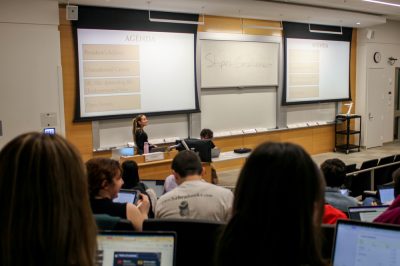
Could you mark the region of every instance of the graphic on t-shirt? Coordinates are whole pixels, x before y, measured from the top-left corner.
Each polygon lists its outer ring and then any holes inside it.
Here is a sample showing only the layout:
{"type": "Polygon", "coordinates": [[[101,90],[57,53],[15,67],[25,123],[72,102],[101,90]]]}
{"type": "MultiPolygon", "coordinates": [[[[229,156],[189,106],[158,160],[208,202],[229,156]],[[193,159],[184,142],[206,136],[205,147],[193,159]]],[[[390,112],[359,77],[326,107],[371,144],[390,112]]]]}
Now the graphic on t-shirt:
{"type": "Polygon", "coordinates": [[[180,216],[184,217],[189,215],[189,205],[187,201],[182,201],[179,206],[180,212],[180,216]]]}

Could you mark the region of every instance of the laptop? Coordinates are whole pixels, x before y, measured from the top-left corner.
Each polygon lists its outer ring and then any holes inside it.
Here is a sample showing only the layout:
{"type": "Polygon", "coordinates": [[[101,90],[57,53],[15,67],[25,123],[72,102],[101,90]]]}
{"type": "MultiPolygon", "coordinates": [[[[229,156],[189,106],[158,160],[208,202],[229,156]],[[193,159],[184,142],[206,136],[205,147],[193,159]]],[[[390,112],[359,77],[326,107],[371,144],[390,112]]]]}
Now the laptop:
{"type": "Polygon", "coordinates": [[[394,194],[394,186],[392,185],[381,185],[383,186],[378,186],[378,190],[381,204],[387,204],[385,205],[391,204],[394,199],[395,199],[394,194]]]}
{"type": "Polygon", "coordinates": [[[349,218],[352,220],[368,222],[371,222],[388,208],[388,206],[386,205],[382,205],[380,206],[369,206],[349,207],[348,210],[349,218]]]}
{"type": "Polygon", "coordinates": [[[338,220],[336,227],[336,231],[335,236],[332,255],[332,266],[361,265],[365,266],[380,265],[400,265],[400,247],[399,243],[400,235],[400,226],[375,223],[369,223],[347,220],[338,220]]]}
{"type": "Polygon", "coordinates": [[[129,203],[136,204],[137,201],[139,197],[138,195],[138,191],[136,190],[123,190],[121,189],[118,193],[117,198],[115,198],[114,197],[113,202],[124,203],[129,203]]]}
{"type": "Polygon", "coordinates": [[[176,248],[176,232],[142,232],[116,231],[101,231],[97,237],[98,248],[96,260],[96,266],[129,266],[136,265],[167,266],[175,266],[176,248]]]}

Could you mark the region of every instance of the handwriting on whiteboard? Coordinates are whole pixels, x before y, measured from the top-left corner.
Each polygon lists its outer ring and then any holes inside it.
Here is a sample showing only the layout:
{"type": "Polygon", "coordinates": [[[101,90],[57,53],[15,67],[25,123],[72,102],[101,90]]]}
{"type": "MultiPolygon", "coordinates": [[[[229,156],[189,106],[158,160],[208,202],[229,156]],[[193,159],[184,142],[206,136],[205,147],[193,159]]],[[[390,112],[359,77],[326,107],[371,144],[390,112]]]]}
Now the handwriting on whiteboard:
{"type": "Polygon", "coordinates": [[[207,53],[204,58],[206,59],[205,66],[208,68],[217,68],[221,70],[222,72],[224,68],[249,68],[266,69],[272,67],[272,63],[270,63],[259,61],[254,60],[254,58],[246,58],[242,56],[217,56],[212,53],[207,53]]]}

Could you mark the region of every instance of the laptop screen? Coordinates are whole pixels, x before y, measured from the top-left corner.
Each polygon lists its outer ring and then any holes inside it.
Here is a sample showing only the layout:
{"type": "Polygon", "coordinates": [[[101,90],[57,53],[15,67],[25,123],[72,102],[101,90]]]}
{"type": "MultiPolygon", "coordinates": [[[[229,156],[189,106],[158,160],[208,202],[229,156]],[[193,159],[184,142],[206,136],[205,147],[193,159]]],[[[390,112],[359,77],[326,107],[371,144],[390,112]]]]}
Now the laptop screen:
{"type": "Polygon", "coordinates": [[[394,187],[392,186],[378,186],[379,193],[380,197],[380,202],[381,200],[382,204],[391,204],[391,203],[394,199],[394,187]]]}
{"type": "Polygon", "coordinates": [[[400,235],[400,227],[391,225],[368,223],[345,220],[339,220],[336,226],[336,231],[332,259],[332,266],[361,265],[365,266],[380,265],[400,265],[400,247],[399,243],[400,235]]]}
{"type": "Polygon", "coordinates": [[[126,203],[131,203],[135,204],[137,200],[137,191],[133,191],[133,190],[131,191],[119,191],[117,196],[118,197],[113,199],[113,202],[126,203]]]}
{"type": "Polygon", "coordinates": [[[175,232],[145,232],[141,233],[133,232],[102,232],[97,236],[98,248],[96,265],[101,266],[130,266],[135,265],[168,266],[173,266],[175,262],[176,236],[175,232]]]}
{"type": "Polygon", "coordinates": [[[371,222],[389,207],[384,205],[383,205],[381,206],[371,206],[353,207],[349,207],[348,210],[349,217],[351,220],[355,220],[367,222],[371,222]]]}

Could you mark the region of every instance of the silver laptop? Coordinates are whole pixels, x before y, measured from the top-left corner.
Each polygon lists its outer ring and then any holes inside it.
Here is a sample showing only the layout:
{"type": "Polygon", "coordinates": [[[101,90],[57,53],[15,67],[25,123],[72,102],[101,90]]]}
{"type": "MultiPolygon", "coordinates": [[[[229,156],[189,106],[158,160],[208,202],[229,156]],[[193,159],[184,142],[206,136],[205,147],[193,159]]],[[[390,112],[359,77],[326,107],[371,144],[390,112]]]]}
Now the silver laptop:
{"type": "Polygon", "coordinates": [[[400,235],[400,226],[374,223],[370,223],[347,220],[338,220],[336,227],[336,231],[332,256],[332,266],[347,266],[360,265],[365,266],[388,265],[400,265],[400,247],[399,243],[400,235]]]}
{"type": "Polygon", "coordinates": [[[96,262],[96,266],[125,266],[140,265],[144,266],[148,265],[155,266],[175,266],[176,248],[176,232],[145,232],[109,231],[104,231],[99,233],[97,237],[98,247],[96,262]]]}
{"type": "Polygon", "coordinates": [[[349,207],[348,210],[349,218],[352,220],[362,221],[367,222],[371,222],[388,208],[388,206],[386,205],[383,205],[379,206],[369,206],[349,207]]]}

